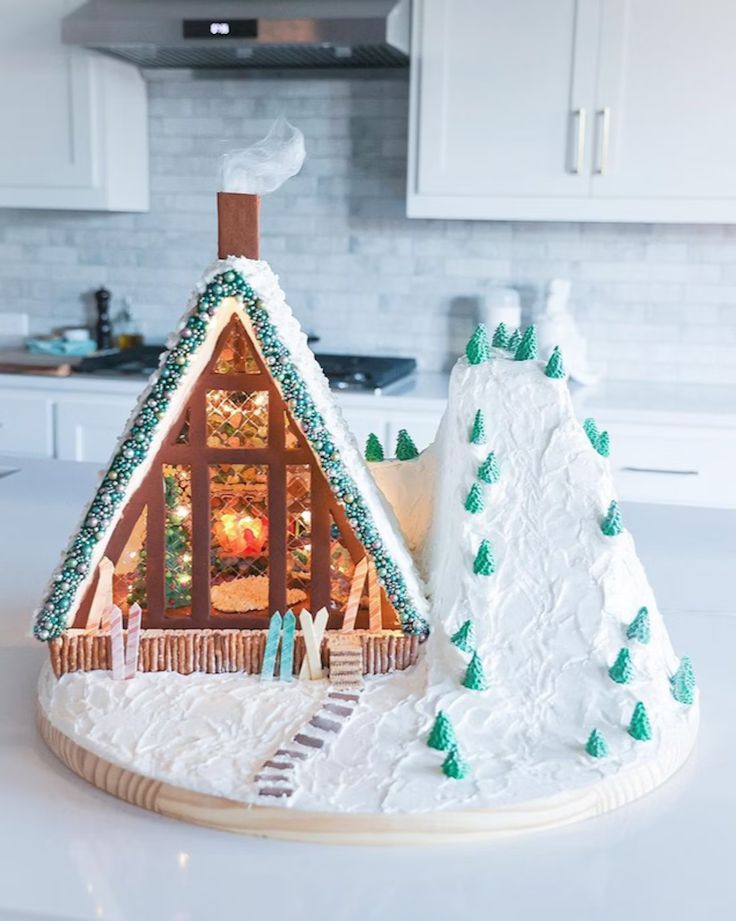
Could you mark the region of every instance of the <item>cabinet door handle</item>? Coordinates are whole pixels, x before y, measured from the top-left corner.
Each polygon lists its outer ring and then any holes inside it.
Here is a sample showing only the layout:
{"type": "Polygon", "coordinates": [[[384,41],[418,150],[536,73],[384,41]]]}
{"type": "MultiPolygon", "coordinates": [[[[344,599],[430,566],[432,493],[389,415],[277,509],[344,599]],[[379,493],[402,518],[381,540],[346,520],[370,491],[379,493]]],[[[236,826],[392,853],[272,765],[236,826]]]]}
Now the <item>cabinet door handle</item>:
{"type": "Polygon", "coordinates": [[[598,161],[594,172],[599,175],[603,175],[607,172],[610,131],[611,112],[610,107],[605,107],[597,111],[596,115],[598,126],[598,161]]]}
{"type": "Polygon", "coordinates": [[[663,474],[668,475],[698,476],[700,471],[692,469],[676,469],[660,468],[629,466],[623,466],[619,469],[626,472],[663,474]]]}
{"type": "Polygon", "coordinates": [[[575,175],[580,175],[584,161],[586,130],[586,112],[585,108],[577,108],[571,112],[571,152],[569,168],[569,172],[575,175]]]}

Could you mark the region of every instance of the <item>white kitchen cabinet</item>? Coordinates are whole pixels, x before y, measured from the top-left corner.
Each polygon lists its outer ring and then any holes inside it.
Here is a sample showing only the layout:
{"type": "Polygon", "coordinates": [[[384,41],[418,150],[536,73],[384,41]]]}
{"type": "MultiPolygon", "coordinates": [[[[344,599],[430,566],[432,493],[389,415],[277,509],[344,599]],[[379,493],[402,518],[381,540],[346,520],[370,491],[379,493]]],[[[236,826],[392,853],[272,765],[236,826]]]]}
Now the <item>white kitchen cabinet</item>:
{"type": "Polygon", "coordinates": [[[27,392],[16,390],[1,390],[0,395],[0,454],[20,457],[43,458],[51,458],[54,454],[53,400],[50,394],[27,392]]]}
{"type": "Polygon", "coordinates": [[[386,414],[386,421],[387,425],[386,440],[387,456],[394,456],[397,438],[400,429],[405,428],[420,451],[425,449],[434,440],[444,407],[441,411],[433,412],[422,411],[404,412],[390,412],[386,414]]]}
{"type": "MultiPolygon", "coordinates": [[[[736,74],[733,41],[736,30],[736,4],[710,0],[603,0],[600,54],[595,108],[597,113],[592,194],[596,198],[644,203],[679,198],[696,211],[729,199],[732,219],[736,201],[736,126],[733,115],[736,74]],[[609,118],[606,144],[604,118],[609,118]]],[[[682,219],[691,217],[688,209],[682,219]]]]}
{"type": "Polygon", "coordinates": [[[372,433],[378,437],[386,451],[387,423],[379,401],[375,401],[379,404],[372,409],[366,407],[360,408],[342,406],[343,416],[362,451],[365,447],[368,436],[372,433]]]}
{"type": "Polygon", "coordinates": [[[611,468],[618,491],[626,501],[677,505],[736,509],[736,429],[708,427],[621,423],[614,422],[605,426],[611,437],[611,468]]]}
{"type": "Polygon", "coordinates": [[[0,207],[118,211],[146,211],[149,206],[148,177],[147,100],[145,83],[137,67],[96,54],[61,44],[60,25],[62,17],[80,3],[76,0],[34,0],[18,4],[17,0],[0,0],[0,207]]]}
{"type": "Polygon", "coordinates": [[[105,462],[109,460],[134,406],[134,401],[126,397],[105,396],[100,398],[75,398],[58,400],[55,409],[56,439],[56,457],[63,460],[105,462]]]}
{"type": "Polygon", "coordinates": [[[736,63],[731,40],[736,31],[736,5],[716,0],[525,0],[509,3],[504,0],[415,0],[407,210],[410,217],[547,220],[736,222],[736,123],[730,116],[736,84],[736,63]]]}
{"type": "Polygon", "coordinates": [[[434,439],[440,419],[444,411],[444,400],[422,401],[404,400],[400,397],[371,396],[345,397],[337,397],[346,421],[361,448],[364,448],[369,434],[374,433],[380,440],[387,458],[393,456],[399,431],[402,427],[407,430],[420,451],[427,447],[434,439]]]}
{"type": "Polygon", "coordinates": [[[511,4],[506,0],[426,0],[416,3],[414,59],[416,70],[416,184],[422,196],[487,196],[500,199],[534,196],[585,195],[591,179],[576,160],[584,145],[577,143],[578,132],[587,130],[582,110],[590,111],[596,59],[587,42],[575,43],[576,15],[589,7],[574,0],[523,0],[511,4]]]}
{"type": "MultiPolygon", "coordinates": [[[[632,401],[630,396],[604,392],[582,392],[577,395],[576,410],[579,420],[593,414],[600,428],[609,431],[611,444],[610,466],[619,494],[624,501],[736,509],[736,420],[732,399],[714,392],[701,411],[680,412],[681,396],[675,388],[668,399],[647,407],[647,400],[632,401]]],[[[35,376],[0,375],[0,455],[19,457],[50,457],[103,464],[109,459],[140,394],[143,381],[98,379],[82,376],[51,380],[35,376]]],[[[336,401],[362,449],[370,431],[379,436],[387,458],[393,456],[399,428],[406,428],[421,451],[433,441],[445,408],[448,378],[438,375],[419,376],[400,393],[381,394],[336,393],[336,401]]]]}

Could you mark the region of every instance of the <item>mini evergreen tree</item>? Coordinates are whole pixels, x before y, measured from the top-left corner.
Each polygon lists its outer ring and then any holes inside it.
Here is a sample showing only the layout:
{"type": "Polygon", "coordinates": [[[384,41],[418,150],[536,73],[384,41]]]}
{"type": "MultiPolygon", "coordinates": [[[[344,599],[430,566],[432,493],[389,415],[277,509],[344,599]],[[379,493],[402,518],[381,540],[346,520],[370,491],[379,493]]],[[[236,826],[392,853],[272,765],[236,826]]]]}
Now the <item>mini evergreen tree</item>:
{"type": "Polygon", "coordinates": [[[411,437],[406,429],[399,429],[396,445],[396,458],[402,461],[414,459],[419,455],[417,448],[411,437]]]}
{"type": "Polygon", "coordinates": [[[527,327],[515,352],[514,357],[516,361],[537,359],[538,354],[538,346],[535,326],[532,324],[527,327]]]}
{"type": "Polygon", "coordinates": [[[463,686],[468,689],[473,690],[482,691],[487,689],[488,685],[483,664],[477,652],[473,652],[471,659],[467,668],[465,677],[463,681],[463,686]]]}
{"type": "Polygon", "coordinates": [[[491,545],[489,540],[483,539],[480,545],[474,560],[473,569],[474,574],[479,575],[489,576],[495,573],[495,560],[493,554],[491,545]]]}
{"type": "Polygon", "coordinates": [[[470,772],[469,764],[461,757],[457,746],[453,746],[448,753],[443,763],[442,768],[443,773],[449,778],[459,780],[466,778],[470,772]]]}
{"type": "Polygon", "coordinates": [[[470,364],[475,365],[488,361],[491,355],[487,332],[485,325],[481,323],[476,328],[466,347],[466,355],[470,364]]]}
{"type": "Polygon", "coordinates": [[[593,729],[586,743],[585,750],[591,757],[598,758],[606,757],[609,753],[609,748],[605,738],[601,732],[597,729],[593,729]]]}
{"type": "Polygon", "coordinates": [[[601,524],[601,530],[603,534],[609,537],[613,537],[622,533],[624,529],[623,526],[621,513],[617,502],[614,499],[610,504],[606,515],[601,524]]]}
{"type": "Polygon", "coordinates": [[[497,461],[494,452],[490,452],[487,457],[480,466],[478,472],[478,478],[483,482],[491,485],[497,482],[500,477],[500,469],[497,461]]]}
{"type": "Polygon", "coordinates": [[[500,322],[495,329],[492,340],[492,346],[498,348],[506,348],[508,345],[509,334],[505,323],[500,322]]]}
{"type": "Polygon", "coordinates": [[[486,443],[486,437],[485,420],[484,415],[481,409],[478,409],[475,415],[470,437],[470,443],[477,445],[482,445],[486,443]]]}
{"type": "Polygon", "coordinates": [[[561,353],[558,346],[555,346],[552,353],[549,358],[545,368],[545,375],[552,379],[565,379],[566,373],[561,353]]]}
{"type": "Polygon", "coordinates": [[[635,617],[629,625],[626,632],[627,638],[643,644],[648,644],[650,640],[650,625],[648,611],[646,607],[640,608],[635,617]]]}
{"type": "Polygon", "coordinates": [[[481,486],[477,483],[474,483],[471,487],[464,504],[465,509],[472,514],[477,514],[484,510],[485,506],[485,498],[483,494],[481,486]]]}
{"type": "Polygon", "coordinates": [[[694,700],[694,692],[696,685],[695,673],[689,656],[683,656],[676,672],[670,679],[671,690],[673,698],[680,703],[687,705],[691,705],[694,700]]]}
{"type": "Polygon", "coordinates": [[[627,648],[623,647],[620,650],[614,663],[609,670],[609,675],[611,679],[620,684],[626,684],[630,682],[633,676],[633,667],[630,652],[627,648]]]}
{"type": "Polygon", "coordinates": [[[464,652],[471,653],[474,651],[475,636],[472,621],[468,618],[451,637],[451,643],[464,652]]]}
{"type": "Polygon", "coordinates": [[[384,452],[380,441],[374,433],[370,433],[367,440],[364,454],[366,461],[373,462],[379,462],[384,460],[384,452]]]}
{"type": "Polygon", "coordinates": [[[591,417],[584,419],[583,428],[587,436],[593,447],[597,450],[597,448],[599,433],[595,420],[591,417]]]}
{"type": "Polygon", "coordinates": [[[628,729],[628,733],[635,739],[639,741],[644,741],[652,739],[652,733],[648,715],[643,703],[640,701],[636,703],[628,729]]]}
{"type": "Polygon", "coordinates": [[[610,439],[608,431],[604,431],[599,434],[597,441],[594,446],[598,454],[604,457],[609,457],[610,453],[610,439]]]}
{"type": "Polygon", "coordinates": [[[457,744],[454,730],[450,720],[443,711],[439,711],[432,728],[427,741],[427,745],[432,748],[437,750],[444,751],[450,750],[457,744]]]}
{"type": "Polygon", "coordinates": [[[521,334],[519,330],[515,329],[510,335],[507,342],[507,349],[514,354],[521,341],[521,334]]]}

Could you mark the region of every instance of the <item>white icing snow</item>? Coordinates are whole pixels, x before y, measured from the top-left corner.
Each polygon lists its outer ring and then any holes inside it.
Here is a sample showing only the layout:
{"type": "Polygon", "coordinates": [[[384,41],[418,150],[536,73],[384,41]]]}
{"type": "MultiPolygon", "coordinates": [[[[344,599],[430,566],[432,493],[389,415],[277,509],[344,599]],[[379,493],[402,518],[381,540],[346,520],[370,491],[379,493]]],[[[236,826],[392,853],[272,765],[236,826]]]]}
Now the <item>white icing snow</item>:
{"type": "MultiPolygon", "coordinates": [[[[475,367],[461,359],[452,375],[448,408],[432,451],[436,477],[431,528],[418,548],[430,577],[432,634],[415,669],[369,681],[358,707],[330,748],[299,767],[291,809],[385,813],[494,808],[625,782],[631,790],[652,788],[680,765],[692,747],[698,724],[698,703],[686,708],[672,698],[668,679],[678,663],[629,533],[604,537],[599,524],[615,493],[608,462],[596,454],[575,418],[566,383],[545,378],[541,362],[512,362],[496,351],[492,361],[475,367]],[[471,775],[460,782],[441,775],[442,753],[427,748],[426,738],[439,708],[450,716],[471,775]],[[470,616],[490,685],[485,692],[467,690],[461,684],[469,657],[450,644],[449,635],[470,616]],[[464,510],[464,499],[488,450],[494,450],[502,473],[498,484],[484,487],[486,509],[476,516],[464,510]],[[636,741],[625,731],[637,700],[645,702],[654,732],[651,741],[636,741]],[[626,641],[625,628],[644,604],[649,610],[652,640],[646,645],[626,641]],[[629,685],[616,684],[607,671],[624,644],[631,649],[635,677],[629,685]],[[498,570],[490,577],[472,574],[472,561],[482,538],[491,540],[498,570]],[[593,760],[583,749],[592,728],[600,729],[611,748],[609,757],[593,760]],[[484,411],[488,441],[483,447],[469,444],[469,432],[477,408],[484,411]]],[[[248,773],[286,741],[317,707],[325,686],[306,682],[268,686],[246,676],[139,675],[131,682],[114,684],[107,673],[89,673],[42,680],[41,703],[51,722],[104,757],[165,780],[246,801],[257,801],[248,773]],[[197,739],[194,756],[186,742],[197,739]]],[[[420,497],[405,500],[391,498],[397,513],[411,515],[420,497]]]]}
{"type": "Polygon", "coordinates": [[[394,459],[369,464],[369,470],[392,509],[397,519],[403,536],[410,551],[414,553],[425,541],[431,524],[434,508],[433,502],[436,471],[436,449],[433,443],[416,458],[404,461],[394,459]]]}

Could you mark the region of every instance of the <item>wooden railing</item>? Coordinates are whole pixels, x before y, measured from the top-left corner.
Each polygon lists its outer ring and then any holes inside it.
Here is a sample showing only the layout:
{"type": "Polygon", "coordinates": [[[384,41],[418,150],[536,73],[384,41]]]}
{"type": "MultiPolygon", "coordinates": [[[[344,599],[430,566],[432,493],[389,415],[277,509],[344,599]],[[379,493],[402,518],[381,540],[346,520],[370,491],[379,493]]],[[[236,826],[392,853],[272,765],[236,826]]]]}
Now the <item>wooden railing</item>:
{"type": "MultiPolygon", "coordinates": [[[[240,672],[254,675],[261,671],[267,631],[230,629],[168,630],[145,630],[141,632],[137,671],[150,672],[177,672],[183,674],[201,672],[215,674],[240,672]]],[[[110,635],[104,632],[70,629],[49,644],[52,668],[57,677],[70,672],[112,669],[112,661],[110,635]]],[[[419,647],[418,637],[405,635],[399,631],[384,631],[380,633],[358,630],[353,634],[360,639],[364,675],[377,675],[405,669],[417,661],[419,647]]],[[[298,675],[304,656],[303,637],[298,633],[295,644],[294,673],[298,675]]],[[[321,647],[322,666],[329,669],[329,653],[332,631],[328,631],[321,647]]]]}

